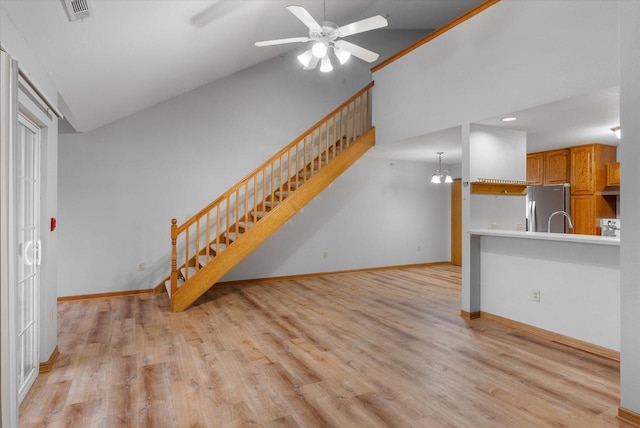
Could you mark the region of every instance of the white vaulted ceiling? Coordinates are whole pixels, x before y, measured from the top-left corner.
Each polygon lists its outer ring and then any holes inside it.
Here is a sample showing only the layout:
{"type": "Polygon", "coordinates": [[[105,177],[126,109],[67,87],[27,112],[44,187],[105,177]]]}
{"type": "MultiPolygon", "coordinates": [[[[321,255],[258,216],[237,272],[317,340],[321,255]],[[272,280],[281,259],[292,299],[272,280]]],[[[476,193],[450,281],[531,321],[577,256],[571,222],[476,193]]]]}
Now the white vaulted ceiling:
{"type": "MultiPolygon", "coordinates": [[[[125,0],[93,0],[94,16],[81,21],[69,22],[60,0],[2,0],[0,5],[49,73],[67,107],[67,118],[77,131],[86,132],[155,104],[294,49],[300,49],[302,45],[288,45],[258,48],[253,45],[255,41],[307,35],[307,28],[285,9],[287,5],[296,4],[304,7],[319,21],[324,19],[342,25],[377,14],[388,16],[389,29],[436,29],[478,4],[481,0],[288,0],[125,0]]],[[[377,46],[365,45],[368,49],[375,50],[377,46]]]]}

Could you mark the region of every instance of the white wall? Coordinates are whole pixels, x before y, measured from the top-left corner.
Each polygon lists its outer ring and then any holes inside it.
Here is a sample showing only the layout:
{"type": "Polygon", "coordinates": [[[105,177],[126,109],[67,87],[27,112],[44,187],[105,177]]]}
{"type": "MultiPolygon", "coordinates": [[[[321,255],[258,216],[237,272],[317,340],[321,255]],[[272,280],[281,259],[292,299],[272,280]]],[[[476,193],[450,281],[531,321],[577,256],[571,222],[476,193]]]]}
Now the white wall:
{"type": "MultiPolygon", "coordinates": [[[[521,181],[526,180],[526,132],[472,124],[470,130],[469,176],[471,181],[475,181],[479,178],[486,178],[521,181]]],[[[470,228],[492,228],[494,224],[496,229],[516,230],[518,224],[524,225],[525,217],[525,197],[516,196],[486,195],[470,194],[471,211],[470,228]]]]}
{"type": "Polygon", "coordinates": [[[450,260],[450,185],[432,185],[429,180],[437,165],[418,162],[379,159],[365,156],[339,178],[222,280],[233,280],[318,272],[325,272],[450,260]],[[328,257],[322,258],[325,251],[328,257]]]}
{"type": "MultiPolygon", "coordinates": [[[[152,288],[169,273],[170,261],[169,227],[171,218],[176,217],[181,222],[211,201],[368,83],[371,77],[368,64],[355,59],[328,74],[301,71],[294,54],[260,64],[85,134],[60,135],[60,296],[152,288]],[[138,272],[139,263],[145,263],[146,271],[138,272]]],[[[346,266],[375,265],[380,254],[376,251],[365,251],[353,240],[353,254],[364,253],[350,262],[330,257],[319,266],[315,262],[305,265],[301,272],[342,269],[346,266]]],[[[245,264],[230,274],[230,278],[300,273],[300,266],[264,266],[259,262],[245,264]]],[[[388,32],[382,54],[391,54],[417,38],[420,33],[388,32]]],[[[301,245],[300,234],[288,235],[274,238],[282,252],[301,245]]],[[[330,201],[315,205],[325,212],[317,217],[320,222],[333,216],[335,208],[330,201]]],[[[362,182],[343,180],[349,194],[359,194],[362,182]]],[[[349,236],[348,224],[337,222],[334,236],[349,236]]],[[[360,216],[361,212],[342,209],[346,216],[360,216]]],[[[322,250],[334,255],[327,243],[322,242],[322,250]]],[[[373,211],[371,216],[383,216],[380,211],[373,211]]]]}
{"type": "Polygon", "coordinates": [[[503,0],[479,14],[389,65],[375,72],[374,114],[379,144],[387,144],[466,123],[471,123],[503,114],[618,85],[618,42],[617,3],[609,0],[587,1],[503,0]]]}
{"type": "Polygon", "coordinates": [[[620,60],[621,64],[621,122],[622,136],[620,144],[621,176],[621,191],[624,199],[621,205],[624,222],[624,231],[621,237],[621,306],[622,311],[621,378],[621,406],[640,415],[640,309],[640,245],[640,191],[640,172],[637,167],[640,163],[640,121],[640,78],[640,26],[640,2],[622,1],[620,10],[621,38],[620,60]]]}
{"type": "Polygon", "coordinates": [[[520,322],[614,350],[620,350],[620,247],[614,246],[539,240],[482,236],[480,258],[482,311],[520,322]],[[532,298],[532,290],[540,290],[540,302],[535,302],[532,298]]]}

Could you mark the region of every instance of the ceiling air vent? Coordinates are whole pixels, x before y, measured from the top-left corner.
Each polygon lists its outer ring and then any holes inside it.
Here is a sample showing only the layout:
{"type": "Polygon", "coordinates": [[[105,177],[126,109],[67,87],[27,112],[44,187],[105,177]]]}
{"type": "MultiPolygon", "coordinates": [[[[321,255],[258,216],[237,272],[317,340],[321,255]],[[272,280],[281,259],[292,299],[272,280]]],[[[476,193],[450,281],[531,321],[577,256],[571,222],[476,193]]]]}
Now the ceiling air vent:
{"type": "Polygon", "coordinates": [[[93,15],[93,8],[90,0],[62,0],[69,19],[71,21],[75,21],[79,19],[87,18],[93,15]]]}

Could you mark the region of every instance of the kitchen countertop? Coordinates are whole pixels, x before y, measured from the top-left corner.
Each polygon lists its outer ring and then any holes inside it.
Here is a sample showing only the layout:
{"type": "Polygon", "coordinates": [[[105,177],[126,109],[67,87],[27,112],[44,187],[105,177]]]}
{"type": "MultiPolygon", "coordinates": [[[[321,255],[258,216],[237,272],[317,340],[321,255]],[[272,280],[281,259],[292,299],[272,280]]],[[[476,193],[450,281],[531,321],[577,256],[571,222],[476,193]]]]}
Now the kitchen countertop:
{"type": "Polygon", "coordinates": [[[540,240],[568,242],[603,245],[616,246],[620,245],[620,237],[607,237],[594,235],[565,234],[561,233],[531,232],[508,230],[480,229],[472,229],[467,232],[471,235],[490,236],[497,237],[540,240]]]}

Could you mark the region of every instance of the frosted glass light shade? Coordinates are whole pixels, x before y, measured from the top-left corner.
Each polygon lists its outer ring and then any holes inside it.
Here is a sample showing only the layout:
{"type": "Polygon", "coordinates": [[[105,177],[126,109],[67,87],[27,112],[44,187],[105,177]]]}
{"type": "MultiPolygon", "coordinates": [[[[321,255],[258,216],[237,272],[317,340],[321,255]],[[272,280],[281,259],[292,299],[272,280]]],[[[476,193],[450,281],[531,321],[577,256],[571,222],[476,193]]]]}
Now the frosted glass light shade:
{"type": "Polygon", "coordinates": [[[328,56],[326,56],[322,58],[320,70],[322,72],[329,72],[333,70],[333,67],[330,60],[328,56]]]}
{"type": "Polygon", "coordinates": [[[327,53],[327,47],[324,43],[320,42],[318,42],[313,45],[312,50],[313,55],[317,58],[324,58],[327,53]]]}
{"type": "Polygon", "coordinates": [[[452,183],[453,181],[452,177],[447,173],[444,181],[446,183],[452,183]]]}
{"type": "Polygon", "coordinates": [[[438,184],[442,183],[441,182],[441,176],[437,173],[432,176],[431,183],[438,184]]]}
{"type": "Polygon", "coordinates": [[[339,61],[341,65],[343,65],[347,62],[351,55],[351,53],[343,49],[336,47],[335,49],[334,47],[334,52],[339,61]]]}
{"type": "Polygon", "coordinates": [[[313,54],[311,48],[303,53],[297,56],[297,58],[299,61],[305,68],[308,67],[313,57],[313,54]]]}

